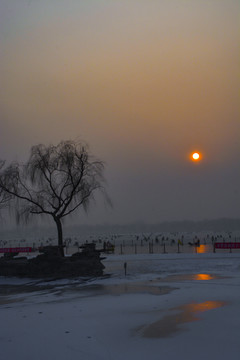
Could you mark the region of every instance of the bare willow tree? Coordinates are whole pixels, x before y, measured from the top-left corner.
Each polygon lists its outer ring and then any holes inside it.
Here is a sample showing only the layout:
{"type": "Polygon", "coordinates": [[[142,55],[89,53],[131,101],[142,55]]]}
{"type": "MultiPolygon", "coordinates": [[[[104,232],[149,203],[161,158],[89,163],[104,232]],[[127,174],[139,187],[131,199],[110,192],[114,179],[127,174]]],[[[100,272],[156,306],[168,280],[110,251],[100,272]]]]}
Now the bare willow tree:
{"type": "Polygon", "coordinates": [[[87,146],[77,141],[63,141],[56,145],[45,146],[41,144],[32,147],[29,159],[25,164],[13,163],[1,171],[0,178],[0,187],[1,191],[14,199],[17,221],[23,220],[28,221],[32,215],[48,215],[53,219],[57,227],[58,237],[58,244],[61,250],[61,254],[64,255],[63,244],[62,219],[81,208],[87,210],[97,191],[101,191],[106,199],[108,200],[105,190],[103,173],[104,169],[104,163],[96,159],[90,154],[87,146]]]}

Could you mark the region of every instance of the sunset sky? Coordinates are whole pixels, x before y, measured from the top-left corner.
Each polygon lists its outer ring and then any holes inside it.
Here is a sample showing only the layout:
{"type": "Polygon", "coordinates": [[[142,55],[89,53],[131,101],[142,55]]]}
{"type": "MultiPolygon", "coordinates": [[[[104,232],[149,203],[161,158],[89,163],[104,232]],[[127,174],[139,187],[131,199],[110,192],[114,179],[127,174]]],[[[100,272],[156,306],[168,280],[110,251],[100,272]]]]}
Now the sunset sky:
{"type": "Polygon", "coordinates": [[[81,223],[129,223],[137,221],[154,222],[189,219],[197,220],[224,217],[240,217],[240,96],[239,0],[0,0],[0,72],[1,85],[0,108],[0,158],[21,161],[27,159],[31,145],[57,143],[61,140],[78,138],[88,142],[93,153],[106,162],[106,172],[107,188],[114,205],[113,209],[106,209],[100,199],[87,216],[80,217],[81,223]],[[190,156],[193,151],[199,151],[201,155],[200,161],[192,162],[190,156]]]}

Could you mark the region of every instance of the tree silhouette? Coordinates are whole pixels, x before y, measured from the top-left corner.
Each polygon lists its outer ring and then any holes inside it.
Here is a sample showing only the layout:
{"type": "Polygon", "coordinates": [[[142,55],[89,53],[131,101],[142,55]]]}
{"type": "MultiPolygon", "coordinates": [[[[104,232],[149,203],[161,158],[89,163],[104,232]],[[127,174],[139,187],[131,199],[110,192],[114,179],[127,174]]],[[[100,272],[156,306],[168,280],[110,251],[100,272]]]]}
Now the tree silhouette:
{"type": "MultiPolygon", "coordinates": [[[[9,203],[12,198],[12,196],[3,190],[4,189],[0,187],[0,209],[1,209],[5,208],[6,204],[10,204],[9,203]]],[[[0,160],[0,171],[4,166],[5,162],[2,160],[0,160]]]]}
{"type": "Polygon", "coordinates": [[[104,163],[90,155],[88,147],[77,141],[63,141],[56,145],[45,146],[41,144],[31,148],[29,160],[24,164],[13,162],[0,173],[0,186],[1,192],[13,198],[16,212],[16,217],[17,221],[23,220],[28,221],[32,215],[46,215],[51,216],[57,226],[58,240],[58,244],[62,255],[64,255],[63,244],[62,219],[83,207],[86,212],[96,191],[101,191],[108,202],[109,200],[105,191],[103,174],[104,168],[104,163]]]}

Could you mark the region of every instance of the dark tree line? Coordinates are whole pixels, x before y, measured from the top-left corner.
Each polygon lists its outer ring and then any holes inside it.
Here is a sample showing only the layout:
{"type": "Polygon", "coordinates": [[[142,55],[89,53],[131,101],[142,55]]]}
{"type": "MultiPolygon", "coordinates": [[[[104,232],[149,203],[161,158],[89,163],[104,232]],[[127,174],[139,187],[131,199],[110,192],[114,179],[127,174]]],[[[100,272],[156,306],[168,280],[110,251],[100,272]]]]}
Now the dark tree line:
{"type": "Polygon", "coordinates": [[[104,169],[104,163],[91,155],[87,146],[78,141],[63,141],[56,145],[47,146],[40,144],[31,148],[29,159],[26,163],[22,164],[14,162],[7,166],[1,161],[0,182],[0,203],[5,204],[10,202],[16,213],[16,218],[18,222],[22,220],[28,221],[32,215],[46,215],[51,217],[56,224],[58,236],[58,244],[61,250],[62,255],[64,255],[63,246],[63,241],[62,222],[65,217],[75,212],[80,208],[87,210],[97,191],[100,191],[109,202],[105,189],[105,183],[103,175],[104,169]]]}

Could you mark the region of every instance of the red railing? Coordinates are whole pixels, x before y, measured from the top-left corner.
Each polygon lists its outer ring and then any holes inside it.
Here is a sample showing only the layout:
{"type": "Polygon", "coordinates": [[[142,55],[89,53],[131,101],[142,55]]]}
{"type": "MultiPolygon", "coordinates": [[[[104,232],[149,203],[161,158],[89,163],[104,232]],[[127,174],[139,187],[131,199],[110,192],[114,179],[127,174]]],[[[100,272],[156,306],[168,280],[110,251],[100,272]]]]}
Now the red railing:
{"type": "Polygon", "coordinates": [[[16,247],[14,248],[0,248],[0,253],[23,253],[27,252],[27,253],[32,251],[32,248],[30,247],[16,247]]]}
{"type": "Polygon", "coordinates": [[[215,249],[240,249],[240,243],[238,242],[216,242],[214,245],[215,249]]]}

